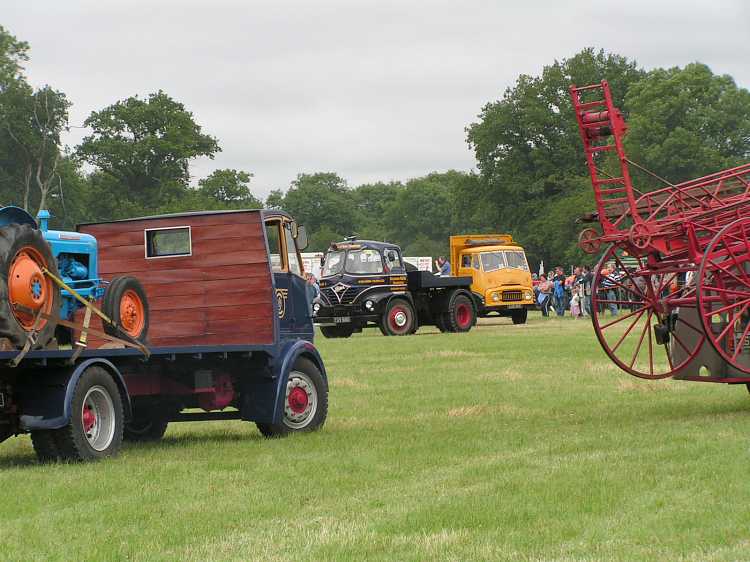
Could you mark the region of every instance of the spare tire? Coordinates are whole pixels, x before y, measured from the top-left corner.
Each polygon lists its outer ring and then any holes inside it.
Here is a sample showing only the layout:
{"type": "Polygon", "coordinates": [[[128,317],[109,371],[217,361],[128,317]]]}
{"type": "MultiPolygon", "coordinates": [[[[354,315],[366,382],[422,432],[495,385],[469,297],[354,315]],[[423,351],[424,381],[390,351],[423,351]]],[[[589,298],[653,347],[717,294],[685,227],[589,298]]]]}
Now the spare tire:
{"type": "MultiPolygon", "coordinates": [[[[29,334],[33,331],[37,314],[57,315],[60,307],[60,291],[58,286],[43,272],[45,268],[54,275],[58,275],[57,266],[50,247],[44,238],[41,231],[28,224],[11,224],[0,228],[0,338],[7,338],[14,346],[21,348],[26,344],[29,334]]],[[[39,318],[37,322],[37,337],[32,349],[44,348],[54,336],[57,321],[53,319],[39,318]]]]}
{"type": "Polygon", "coordinates": [[[146,342],[149,325],[149,307],[145,290],[138,280],[129,276],[121,276],[114,278],[105,291],[102,307],[102,311],[114,322],[116,326],[104,323],[104,331],[114,337],[121,337],[125,335],[132,339],[141,343],[146,342]]]}

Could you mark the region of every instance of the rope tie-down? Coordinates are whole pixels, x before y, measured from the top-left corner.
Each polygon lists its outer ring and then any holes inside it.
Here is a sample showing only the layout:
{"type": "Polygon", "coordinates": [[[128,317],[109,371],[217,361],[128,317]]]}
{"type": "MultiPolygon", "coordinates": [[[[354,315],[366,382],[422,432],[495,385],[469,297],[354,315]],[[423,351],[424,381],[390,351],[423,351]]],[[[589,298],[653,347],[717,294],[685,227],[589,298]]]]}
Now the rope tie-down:
{"type": "Polygon", "coordinates": [[[79,324],[60,318],[59,310],[48,314],[41,310],[35,311],[19,304],[14,307],[21,312],[34,315],[34,323],[21,350],[9,363],[12,368],[17,367],[36,343],[38,335],[39,325],[42,320],[51,321],[58,325],[79,331],[79,336],[74,343],[75,350],[67,362],[73,364],[88,345],[88,338],[90,334],[108,342],[139,350],[146,358],[150,357],[150,350],[143,344],[122,331],[117,323],[110,318],[90,300],[83,297],[56,275],[46,268],[42,268],[43,274],[50,278],[61,290],[66,290],[85,307],[83,322],[79,324]],[[104,323],[115,328],[123,337],[119,338],[90,327],[92,314],[99,316],[104,323]]]}

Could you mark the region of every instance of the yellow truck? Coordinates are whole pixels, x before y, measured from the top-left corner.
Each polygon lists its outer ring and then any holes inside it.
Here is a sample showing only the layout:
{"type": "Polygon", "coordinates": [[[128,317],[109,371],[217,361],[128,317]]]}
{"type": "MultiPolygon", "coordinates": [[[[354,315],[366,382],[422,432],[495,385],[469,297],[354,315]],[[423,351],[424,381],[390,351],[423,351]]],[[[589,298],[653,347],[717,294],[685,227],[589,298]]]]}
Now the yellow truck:
{"type": "Polygon", "coordinates": [[[450,253],[453,275],[472,277],[471,291],[476,303],[478,317],[484,317],[494,314],[512,318],[513,324],[522,324],[526,322],[528,310],[535,308],[534,295],[530,271],[524,250],[509,234],[464,234],[450,237],[450,253]]]}

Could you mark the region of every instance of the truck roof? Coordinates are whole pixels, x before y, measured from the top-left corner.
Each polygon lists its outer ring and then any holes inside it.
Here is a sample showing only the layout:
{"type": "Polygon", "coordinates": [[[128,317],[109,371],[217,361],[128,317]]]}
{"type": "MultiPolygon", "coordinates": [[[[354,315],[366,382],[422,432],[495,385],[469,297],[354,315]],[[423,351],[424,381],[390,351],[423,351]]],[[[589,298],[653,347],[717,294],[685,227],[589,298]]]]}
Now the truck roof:
{"type": "Polygon", "coordinates": [[[265,217],[281,216],[292,219],[291,215],[282,210],[252,209],[233,209],[231,210],[192,211],[187,212],[163,214],[112,220],[108,221],[100,221],[83,223],[79,223],[78,226],[83,226],[101,224],[129,222],[147,220],[154,220],[172,218],[191,217],[207,215],[232,214],[237,213],[261,213],[265,217]]]}
{"type": "Polygon", "coordinates": [[[362,248],[381,250],[388,249],[395,249],[400,251],[400,247],[395,244],[386,242],[367,240],[344,240],[344,241],[333,243],[329,247],[328,251],[336,251],[342,249],[355,249],[356,245],[362,248]]]}

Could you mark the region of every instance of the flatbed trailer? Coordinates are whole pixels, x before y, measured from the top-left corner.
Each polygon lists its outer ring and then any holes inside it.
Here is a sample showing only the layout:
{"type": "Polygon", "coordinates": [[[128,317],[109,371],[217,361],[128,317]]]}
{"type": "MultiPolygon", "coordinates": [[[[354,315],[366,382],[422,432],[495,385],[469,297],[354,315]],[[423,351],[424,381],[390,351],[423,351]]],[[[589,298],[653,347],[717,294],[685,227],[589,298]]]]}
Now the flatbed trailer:
{"type": "Polygon", "coordinates": [[[313,343],[313,328],[307,301],[309,293],[302,275],[299,252],[304,246],[304,230],[283,212],[247,211],[172,215],[78,227],[82,231],[98,231],[103,270],[113,273],[140,272],[152,311],[147,353],[136,347],[117,347],[91,336],[86,349],[76,352],[75,345],[28,350],[18,362],[20,350],[4,347],[0,354],[0,442],[17,434],[30,433],[39,460],[89,460],[117,454],[123,440],[158,440],[172,421],[242,420],[254,422],[264,435],[272,437],[321,428],[327,418],[328,386],[324,364],[313,343]],[[143,252],[151,230],[192,229],[191,250],[152,263],[143,252]],[[113,227],[112,234],[104,234],[105,228],[113,227]]]}

